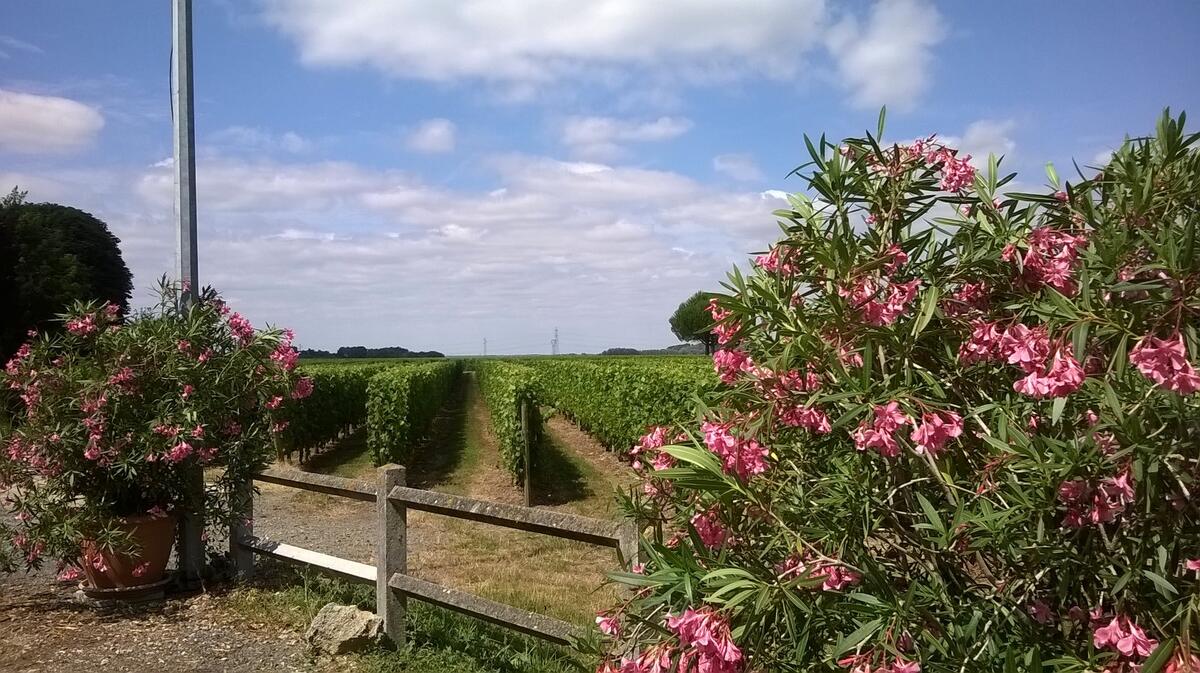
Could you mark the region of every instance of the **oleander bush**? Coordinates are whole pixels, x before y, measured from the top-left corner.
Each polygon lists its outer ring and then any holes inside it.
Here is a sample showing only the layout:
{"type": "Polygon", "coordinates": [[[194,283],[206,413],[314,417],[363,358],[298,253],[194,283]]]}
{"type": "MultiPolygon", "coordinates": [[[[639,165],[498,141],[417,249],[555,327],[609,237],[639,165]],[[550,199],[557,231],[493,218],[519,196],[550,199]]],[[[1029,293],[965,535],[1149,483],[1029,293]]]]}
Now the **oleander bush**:
{"type": "Polygon", "coordinates": [[[777,214],[784,234],[745,276],[735,270],[712,311],[721,348],[712,359],[723,383],[699,427],[649,432],[634,453],[644,473],[644,494],[627,505],[652,523],[645,566],[617,576],[639,593],[601,617],[603,671],[839,671],[887,673],[1196,671],[1200,665],[1200,531],[1195,493],[1200,467],[1200,381],[1195,369],[1200,309],[1200,152],[1183,119],[1164,115],[1153,137],[1128,139],[1107,164],[1064,183],[1050,167],[1047,193],[1003,193],[1014,176],[1001,174],[995,157],[976,170],[963,155],[932,138],[885,146],[875,136],[809,143],[810,161],[798,170],[808,189],[777,214]]]}
{"type": "Polygon", "coordinates": [[[427,363],[389,367],[371,377],[367,385],[367,442],[376,465],[389,463],[408,464],[415,445],[429,430],[434,419],[451,393],[462,368],[462,360],[439,360],[427,363]]]}
{"type": "Polygon", "coordinates": [[[163,280],[158,307],[126,317],[118,304],[96,301],[76,303],[61,320],[65,329],[31,334],[6,365],[2,381],[22,401],[0,454],[0,490],[7,515],[0,520],[0,571],[18,564],[33,568],[49,558],[70,576],[76,574],[84,546],[127,552],[134,546],[119,520],[147,514],[174,516],[199,508],[199,489],[192,488],[203,469],[216,468],[203,501],[206,522],[219,529],[247,515],[243,488],[270,458],[271,437],[287,426],[277,415],[291,400],[301,400],[312,392],[312,381],[294,371],[298,355],[289,330],[255,330],[248,319],[230,310],[216,292],[207,287],[183,308],[180,287],[163,280]]]}
{"type": "Polygon", "coordinates": [[[678,423],[695,418],[697,400],[713,390],[717,383],[709,360],[699,357],[640,357],[624,359],[538,358],[526,362],[537,371],[546,402],[573,419],[578,425],[611,449],[625,452],[638,440],[648,426],[678,423]]]}
{"type": "Polygon", "coordinates": [[[489,411],[494,431],[499,441],[502,466],[513,476],[515,483],[522,483],[526,467],[524,459],[524,440],[521,427],[521,406],[523,402],[528,403],[531,447],[539,446],[542,437],[543,425],[539,407],[540,393],[538,374],[533,368],[517,362],[481,359],[472,361],[471,366],[475,372],[482,396],[489,411]]]}

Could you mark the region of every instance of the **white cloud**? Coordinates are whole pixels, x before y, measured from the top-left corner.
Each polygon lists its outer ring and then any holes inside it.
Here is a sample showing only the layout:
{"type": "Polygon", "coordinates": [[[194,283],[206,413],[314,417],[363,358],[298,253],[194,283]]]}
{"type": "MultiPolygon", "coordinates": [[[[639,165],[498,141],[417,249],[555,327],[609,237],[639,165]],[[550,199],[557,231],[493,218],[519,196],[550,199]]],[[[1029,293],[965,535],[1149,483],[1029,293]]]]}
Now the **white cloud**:
{"type": "Polygon", "coordinates": [[[266,19],[298,42],[303,60],[316,65],[368,65],[394,75],[440,81],[467,78],[507,82],[547,82],[584,68],[614,65],[688,65],[704,62],[714,67],[753,71],[794,71],[796,56],[812,44],[817,31],[804,29],[821,23],[825,14],[823,0],[762,0],[754,3],[698,2],[691,0],[604,0],[582,3],[565,0],[494,0],[489,2],[404,0],[360,0],[350,5],[339,0],[266,0],[266,19]]]}
{"type": "Polygon", "coordinates": [[[844,17],[827,32],[826,44],[835,60],[841,85],[848,90],[852,102],[859,107],[874,107],[890,105],[900,109],[910,109],[930,85],[933,48],[944,38],[945,30],[941,16],[935,7],[926,0],[879,0],[872,8],[865,23],[852,16],[844,17]]]}
{"type": "Polygon", "coordinates": [[[0,89],[0,151],[35,154],[62,153],[78,150],[90,144],[104,125],[104,118],[96,108],[70,99],[53,96],[45,96],[0,89]]]}
{"type": "Polygon", "coordinates": [[[940,141],[951,147],[958,148],[961,154],[968,154],[972,156],[972,164],[978,167],[986,167],[989,154],[995,154],[998,158],[1002,156],[1006,158],[1006,165],[1011,165],[1016,144],[1011,135],[1015,128],[1015,122],[1011,120],[993,120],[983,119],[970,123],[961,135],[943,136],[940,141]]]}
{"type": "MultiPolygon", "coordinates": [[[[8,35],[0,35],[0,47],[13,51],[18,51],[33,54],[43,54],[45,51],[36,45],[8,35]]],[[[11,54],[6,51],[0,50],[0,57],[10,58],[11,54]]]]}
{"type": "Polygon", "coordinates": [[[406,139],[406,145],[410,150],[427,154],[452,152],[456,145],[456,125],[448,119],[436,118],[423,121],[418,127],[409,133],[406,139]]]}
{"type": "Polygon", "coordinates": [[[637,142],[656,142],[668,140],[678,137],[692,128],[692,122],[685,118],[664,116],[654,120],[642,121],[597,116],[569,117],[563,125],[561,140],[575,155],[600,159],[610,159],[622,155],[622,144],[637,142]]]}
{"type": "Polygon", "coordinates": [[[764,179],[763,173],[752,157],[747,154],[724,154],[714,157],[712,164],[715,171],[738,181],[751,182],[760,181],[764,179]]]}
{"type": "MultiPolygon", "coordinates": [[[[770,211],[781,206],[775,194],[726,190],[677,173],[595,162],[564,161],[522,154],[486,157],[479,165],[491,179],[471,189],[450,189],[398,171],[377,170],[346,162],[288,161],[207,155],[197,164],[201,279],[223,290],[234,306],[257,322],[294,326],[303,345],[327,347],[356,343],[395,344],[469,354],[488,335],[492,352],[546,351],[545,331],[561,327],[566,350],[596,350],[615,345],[659,346],[673,342],[666,320],[677,303],[699,288],[716,288],[728,267],[778,234],[770,211]]],[[[165,165],[107,174],[0,175],[0,179],[29,188],[33,199],[60,198],[98,214],[119,236],[140,293],[173,264],[172,170],[165,165]]]]}
{"type": "Polygon", "coordinates": [[[232,126],[213,133],[208,139],[209,143],[219,147],[224,151],[281,152],[300,154],[311,151],[314,146],[313,142],[294,132],[290,131],[279,134],[259,128],[242,126],[232,126]]]}

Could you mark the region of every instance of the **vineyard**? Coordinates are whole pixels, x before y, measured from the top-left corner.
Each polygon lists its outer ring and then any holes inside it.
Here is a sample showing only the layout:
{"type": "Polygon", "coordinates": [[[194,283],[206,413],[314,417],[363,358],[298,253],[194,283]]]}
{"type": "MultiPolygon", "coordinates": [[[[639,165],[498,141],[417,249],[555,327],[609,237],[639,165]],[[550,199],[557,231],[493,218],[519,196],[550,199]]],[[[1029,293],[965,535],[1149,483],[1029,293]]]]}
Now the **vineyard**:
{"type": "Polygon", "coordinates": [[[427,360],[317,361],[301,365],[300,372],[314,380],[313,394],[286,409],[289,424],[278,440],[279,455],[301,460],[358,427],[366,427],[368,445],[376,465],[392,462],[406,464],[465,370],[473,371],[497,436],[503,468],[517,484],[525,473],[521,419],[522,403],[529,408],[529,430],[534,447],[540,444],[544,415],[559,412],[612,451],[620,453],[631,447],[649,426],[677,423],[695,418],[698,400],[718,384],[710,362],[705,358],[666,356],[662,357],[545,357],[427,360]]]}

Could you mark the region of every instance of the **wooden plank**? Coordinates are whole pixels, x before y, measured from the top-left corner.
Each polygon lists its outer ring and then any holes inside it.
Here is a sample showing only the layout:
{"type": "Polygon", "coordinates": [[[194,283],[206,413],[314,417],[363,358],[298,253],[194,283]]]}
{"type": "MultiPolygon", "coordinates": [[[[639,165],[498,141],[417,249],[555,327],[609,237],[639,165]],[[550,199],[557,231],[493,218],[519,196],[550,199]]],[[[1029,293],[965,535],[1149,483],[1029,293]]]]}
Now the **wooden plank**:
{"type": "Polygon", "coordinates": [[[377,490],[375,486],[369,482],[328,475],[310,473],[294,470],[268,468],[255,476],[256,480],[300,489],[328,494],[362,501],[375,502],[377,490]]]}
{"type": "Polygon", "coordinates": [[[560,644],[571,645],[571,636],[577,635],[576,627],[563,621],[478,597],[470,594],[397,573],[391,577],[389,584],[392,588],[414,598],[560,644]]]}
{"type": "Polygon", "coordinates": [[[625,537],[622,524],[614,522],[532,508],[496,503],[441,493],[405,487],[395,487],[390,492],[387,498],[407,503],[409,508],[516,529],[584,542],[595,545],[619,549],[625,537]]]}
{"type": "Polygon", "coordinates": [[[240,545],[256,553],[273,557],[287,562],[314,567],[351,581],[372,584],[376,584],[377,574],[375,566],[360,563],[256,536],[247,536],[238,541],[240,545]]]}

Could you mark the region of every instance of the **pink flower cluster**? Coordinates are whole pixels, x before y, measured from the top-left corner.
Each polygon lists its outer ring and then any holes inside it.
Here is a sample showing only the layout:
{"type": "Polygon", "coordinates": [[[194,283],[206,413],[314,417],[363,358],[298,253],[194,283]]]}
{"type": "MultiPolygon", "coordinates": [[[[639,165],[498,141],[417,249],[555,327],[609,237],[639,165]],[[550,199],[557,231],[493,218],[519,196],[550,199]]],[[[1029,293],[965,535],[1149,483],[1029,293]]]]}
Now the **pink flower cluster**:
{"type": "Polygon", "coordinates": [[[71,319],[66,322],[66,329],[70,332],[77,335],[84,336],[97,332],[98,328],[93,315],[87,314],[80,318],[75,318],[71,319]]]}
{"type": "MultiPolygon", "coordinates": [[[[1021,277],[1024,283],[1033,290],[1048,285],[1066,296],[1074,295],[1078,289],[1074,276],[1078,263],[1079,249],[1087,243],[1086,235],[1074,235],[1049,227],[1040,227],[1033,230],[1029,237],[1029,246],[1021,261],[1021,277]]],[[[1007,262],[1016,258],[1017,252],[1015,245],[1009,244],[1002,253],[1001,258],[1007,262]]]]}
{"type": "Polygon", "coordinates": [[[818,434],[829,434],[832,430],[831,423],[828,416],[821,408],[814,406],[797,405],[789,408],[785,408],[778,413],[780,421],[786,425],[793,427],[799,427],[818,434]]]}
{"type": "Polygon", "coordinates": [[[270,358],[285,370],[290,372],[296,367],[299,357],[299,353],[297,349],[292,346],[293,332],[289,329],[284,331],[284,335],[282,340],[272,353],[270,358]]]}
{"type": "Polygon", "coordinates": [[[900,447],[895,436],[896,431],[903,425],[912,425],[914,421],[910,417],[899,410],[899,403],[895,400],[883,405],[877,405],[874,410],[874,420],[864,419],[852,434],[857,450],[863,451],[869,448],[875,448],[883,457],[897,457],[900,453],[900,447]]]}
{"type": "Polygon", "coordinates": [[[1125,468],[1115,476],[1106,477],[1095,487],[1086,480],[1079,478],[1063,482],[1058,489],[1058,499],[1068,508],[1063,520],[1064,525],[1071,528],[1081,528],[1088,524],[1099,525],[1113,521],[1135,498],[1135,489],[1129,467],[1125,468]]]}
{"type": "MultiPolygon", "coordinates": [[[[652,454],[651,464],[655,470],[667,469],[675,465],[675,460],[670,454],[658,450],[669,442],[668,436],[669,428],[665,426],[653,426],[649,432],[641,437],[638,444],[631,448],[629,455],[632,468],[639,471],[643,468],[642,455],[652,454]]],[[[686,439],[686,434],[676,440],[686,439]]]]}
{"type": "Polygon", "coordinates": [[[683,649],[677,670],[701,673],[736,673],[742,669],[743,655],[732,639],[728,622],[720,615],[706,606],[697,611],[690,608],[680,615],[667,617],[667,628],[675,634],[683,649]]]}
{"type": "Polygon", "coordinates": [[[1186,346],[1181,333],[1177,332],[1167,339],[1160,339],[1151,335],[1144,336],[1130,351],[1129,359],[1143,375],[1158,385],[1183,395],[1190,395],[1200,389],[1200,378],[1189,360],[1186,346]]]}
{"type": "Polygon", "coordinates": [[[772,273],[781,272],[787,275],[793,275],[796,271],[795,266],[788,261],[790,251],[784,245],[777,245],[770,250],[767,254],[757,256],[754,261],[755,265],[764,270],[772,273]]]}
{"type": "Polygon", "coordinates": [[[753,367],[753,363],[749,356],[743,351],[734,349],[719,349],[712,356],[715,371],[722,382],[729,385],[735,384],[739,375],[751,371],[753,367]]]}
{"type": "Polygon", "coordinates": [[[866,275],[853,285],[839,290],[839,295],[850,299],[852,306],[860,311],[863,321],[872,326],[884,326],[892,324],[903,314],[909,304],[916,296],[921,282],[916,279],[903,283],[892,283],[884,279],[877,279],[866,275]]]}
{"type": "Polygon", "coordinates": [[[775,565],[775,571],[781,580],[799,577],[805,577],[809,579],[823,579],[820,588],[826,591],[839,591],[847,587],[858,583],[862,579],[860,574],[841,565],[835,561],[820,559],[814,561],[811,556],[792,555],[783,562],[775,565]]]}
{"type": "Polygon", "coordinates": [[[948,441],[960,437],[963,431],[962,417],[957,414],[948,410],[922,414],[922,422],[914,428],[910,436],[915,445],[915,451],[919,454],[927,453],[935,458],[948,441]]]}
{"type": "Polygon", "coordinates": [[[706,422],[702,424],[705,443],[709,450],[721,458],[723,467],[727,473],[735,474],[743,480],[766,471],[767,467],[766,457],[769,450],[752,439],[747,440],[738,437],[730,432],[731,424],[723,423],[706,422]]]}
{"type": "Polygon", "coordinates": [[[1149,656],[1157,646],[1157,641],[1148,637],[1143,629],[1126,617],[1122,616],[1116,616],[1106,625],[1096,627],[1093,632],[1093,644],[1098,649],[1108,649],[1116,651],[1123,657],[1135,659],[1140,659],[1149,656]]]}
{"type": "Polygon", "coordinates": [[[295,384],[291,394],[292,399],[298,400],[307,398],[312,394],[314,387],[313,380],[309,377],[300,377],[295,384]]]}
{"type": "Polygon", "coordinates": [[[729,542],[731,537],[729,531],[720,520],[720,511],[715,507],[693,515],[690,521],[704,545],[710,549],[719,549],[729,542]]]}
{"type": "Polygon", "coordinates": [[[254,339],[254,329],[250,321],[235,311],[228,318],[228,322],[230,329],[241,345],[247,345],[254,339]]]}
{"type": "Polygon", "coordinates": [[[1044,327],[1031,328],[1019,322],[1001,333],[997,323],[980,320],[974,320],[970,337],[960,345],[958,357],[965,364],[987,361],[1004,361],[1021,369],[1027,375],[1014,383],[1014,390],[1036,398],[1051,397],[1064,397],[1081,388],[1086,374],[1069,344],[1064,344],[1054,351],[1053,358],[1047,363],[1051,348],[1049,335],[1044,327]]]}

